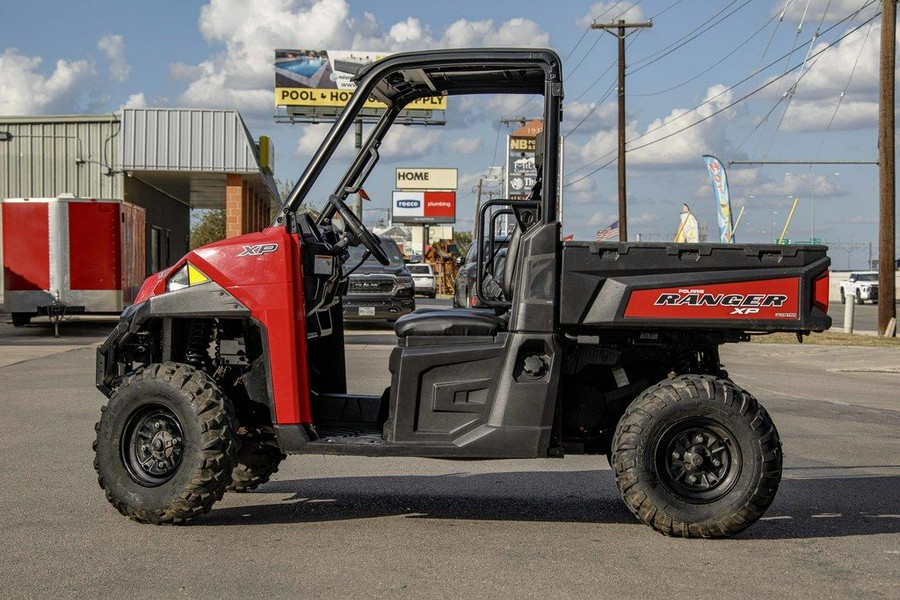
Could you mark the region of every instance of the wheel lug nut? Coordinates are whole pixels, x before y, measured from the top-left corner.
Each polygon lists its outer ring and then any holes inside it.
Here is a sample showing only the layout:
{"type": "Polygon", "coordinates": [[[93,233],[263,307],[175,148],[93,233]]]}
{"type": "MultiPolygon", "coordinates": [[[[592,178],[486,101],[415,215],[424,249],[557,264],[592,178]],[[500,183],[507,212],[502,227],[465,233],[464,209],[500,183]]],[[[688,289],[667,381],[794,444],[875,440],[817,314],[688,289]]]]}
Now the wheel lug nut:
{"type": "Polygon", "coordinates": [[[717,459],[714,459],[713,461],[713,465],[717,467],[721,466],[721,461],[717,459]]]}
{"type": "Polygon", "coordinates": [[[688,481],[693,484],[697,482],[697,477],[693,475],[692,475],[688,477],[688,481]]]}
{"type": "Polygon", "coordinates": [[[161,469],[165,468],[166,464],[164,461],[159,461],[158,463],[158,467],[161,469]]]}
{"type": "Polygon", "coordinates": [[[155,429],[159,430],[163,427],[162,426],[161,422],[158,421],[154,423],[154,425],[155,429]]]}
{"type": "Polygon", "coordinates": [[[704,439],[703,436],[698,434],[695,438],[695,442],[699,444],[703,443],[704,439]]]}
{"type": "Polygon", "coordinates": [[[148,452],[149,450],[148,446],[145,444],[141,446],[141,451],[144,453],[148,452]]]}
{"type": "Polygon", "coordinates": [[[677,452],[673,452],[672,457],[677,460],[678,459],[680,458],[680,454],[677,452]]]}

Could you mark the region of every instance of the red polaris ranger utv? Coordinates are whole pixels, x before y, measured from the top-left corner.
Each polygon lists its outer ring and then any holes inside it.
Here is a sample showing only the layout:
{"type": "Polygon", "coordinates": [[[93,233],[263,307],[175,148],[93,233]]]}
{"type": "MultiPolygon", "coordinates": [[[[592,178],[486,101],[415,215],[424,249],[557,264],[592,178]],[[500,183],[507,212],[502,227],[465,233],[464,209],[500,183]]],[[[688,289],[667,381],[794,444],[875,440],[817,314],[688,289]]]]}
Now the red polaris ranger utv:
{"type": "Polygon", "coordinates": [[[170,268],[150,277],[97,354],[96,385],[110,399],[97,426],[95,467],[108,500],[123,514],[142,523],[182,523],[206,513],[227,489],[247,490],[267,481],[287,454],[334,454],[472,459],[561,457],[568,452],[607,456],[626,505],[640,520],[664,534],[691,537],[729,536],[745,529],[764,513],[776,493],[782,470],[781,442],[766,409],[728,378],[717,352],[722,343],[747,341],[752,333],[788,331],[801,335],[827,329],[828,257],[823,246],[561,242],[558,208],[562,81],[558,54],[544,49],[462,49],[396,54],[363,68],[357,76],[358,88],[290,194],[276,222],[264,231],[218,242],[191,252],[170,268]],[[482,309],[418,310],[396,321],[397,344],[390,357],[391,387],[368,396],[347,394],[341,297],[354,264],[347,264],[348,247],[361,245],[384,265],[389,262],[379,241],[344,204],[347,197],[360,189],[379,158],[379,145],[408,103],[436,96],[497,93],[541,95],[545,133],[538,143],[539,178],[526,201],[492,200],[480,212],[479,264],[486,264],[498,214],[506,214],[518,224],[508,244],[504,272],[497,282],[480,268],[475,287],[482,309]],[[328,204],[316,221],[298,210],[317,181],[327,178],[325,167],[370,96],[388,106],[342,175],[330,177],[328,204]]]}

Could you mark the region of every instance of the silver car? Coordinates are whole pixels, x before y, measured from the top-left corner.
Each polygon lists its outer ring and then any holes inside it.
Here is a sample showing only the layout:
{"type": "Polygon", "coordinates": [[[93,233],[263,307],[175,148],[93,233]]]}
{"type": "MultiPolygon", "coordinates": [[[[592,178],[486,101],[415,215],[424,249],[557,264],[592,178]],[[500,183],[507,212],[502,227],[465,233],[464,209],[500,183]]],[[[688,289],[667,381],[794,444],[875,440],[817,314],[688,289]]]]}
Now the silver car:
{"type": "Polygon", "coordinates": [[[432,265],[428,264],[410,264],[406,266],[413,278],[415,293],[423,295],[432,298],[436,298],[436,280],[432,265]]]}

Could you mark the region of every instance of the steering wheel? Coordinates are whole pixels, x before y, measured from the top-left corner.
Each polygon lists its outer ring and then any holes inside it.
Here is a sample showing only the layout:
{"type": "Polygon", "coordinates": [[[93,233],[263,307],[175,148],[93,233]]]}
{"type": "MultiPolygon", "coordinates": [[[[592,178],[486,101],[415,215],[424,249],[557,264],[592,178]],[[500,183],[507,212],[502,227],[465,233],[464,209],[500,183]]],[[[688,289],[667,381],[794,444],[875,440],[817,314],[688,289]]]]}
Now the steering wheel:
{"type": "Polygon", "coordinates": [[[346,228],[353,236],[348,236],[351,243],[358,241],[364,245],[379,263],[385,266],[390,265],[390,260],[383,248],[377,235],[368,230],[359,219],[336,195],[332,194],[329,198],[329,202],[344,222],[346,228]]]}

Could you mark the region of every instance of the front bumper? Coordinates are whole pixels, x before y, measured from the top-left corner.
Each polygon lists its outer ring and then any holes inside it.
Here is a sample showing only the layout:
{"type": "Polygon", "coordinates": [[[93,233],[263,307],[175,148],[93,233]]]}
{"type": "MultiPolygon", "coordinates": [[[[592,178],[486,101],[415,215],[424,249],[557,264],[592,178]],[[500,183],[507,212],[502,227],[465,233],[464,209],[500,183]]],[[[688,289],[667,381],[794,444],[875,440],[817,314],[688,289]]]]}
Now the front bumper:
{"type": "Polygon", "coordinates": [[[361,297],[345,296],[342,301],[344,320],[362,321],[371,320],[393,320],[415,311],[415,298],[367,297],[361,297]]]}
{"type": "Polygon", "coordinates": [[[860,289],[858,293],[859,293],[859,298],[863,300],[868,300],[873,301],[878,300],[878,287],[872,287],[865,289],[860,289]]]}

